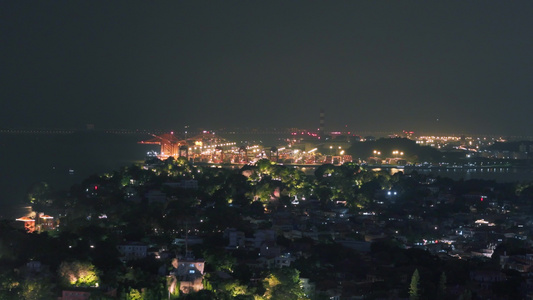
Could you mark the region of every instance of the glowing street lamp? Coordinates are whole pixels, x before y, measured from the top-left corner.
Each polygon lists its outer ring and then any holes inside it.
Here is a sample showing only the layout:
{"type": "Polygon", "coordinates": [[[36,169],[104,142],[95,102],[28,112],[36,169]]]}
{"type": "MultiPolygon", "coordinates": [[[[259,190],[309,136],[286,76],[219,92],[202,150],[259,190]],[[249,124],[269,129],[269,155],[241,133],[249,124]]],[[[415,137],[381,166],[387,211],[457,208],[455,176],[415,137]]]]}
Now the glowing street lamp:
{"type": "Polygon", "coordinates": [[[395,150],[391,153],[396,157],[399,156],[403,156],[404,154],[405,153],[397,150],[395,150]]]}

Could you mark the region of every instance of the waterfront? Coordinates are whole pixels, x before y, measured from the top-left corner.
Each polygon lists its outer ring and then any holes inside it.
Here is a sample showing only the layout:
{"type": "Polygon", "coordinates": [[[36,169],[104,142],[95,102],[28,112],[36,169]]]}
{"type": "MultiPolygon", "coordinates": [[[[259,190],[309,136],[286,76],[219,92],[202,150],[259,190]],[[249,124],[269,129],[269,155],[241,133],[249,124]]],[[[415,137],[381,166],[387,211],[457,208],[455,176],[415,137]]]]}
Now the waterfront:
{"type": "Polygon", "coordinates": [[[533,181],[533,169],[529,168],[501,167],[503,168],[497,167],[493,168],[468,168],[460,169],[456,168],[436,169],[417,169],[416,171],[421,174],[430,174],[436,176],[447,177],[456,180],[469,180],[473,179],[492,180],[503,183],[510,182],[526,182],[533,181]]]}
{"type": "Polygon", "coordinates": [[[27,192],[34,184],[43,181],[49,183],[52,188],[59,190],[66,190],[72,185],[93,174],[101,174],[143,160],[147,151],[156,147],[155,145],[141,145],[136,143],[146,136],[140,135],[128,135],[110,134],[95,132],[78,132],[69,134],[0,134],[0,164],[1,168],[0,177],[0,203],[1,215],[5,215],[6,207],[19,206],[24,203],[27,192]]]}
{"type": "MultiPolygon", "coordinates": [[[[154,150],[159,151],[159,147],[155,145],[143,145],[136,143],[148,136],[141,134],[118,134],[99,132],[75,132],[64,134],[0,134],[0,163],[1,167],[0,178],[0,217],[17,215],[25,211],[22,207],[28,204],[24,202],[27,193],[33,184],[43,181],[48,182],[55,190],[67,190],[74,184],[79,183],[90,175],[112,171],[124,166],[143,161],[147,151],[154,150]]],[[[424,174],[451,178],[455,180],[483,179],[499,182],[514,182],[533,181],[533,169],[525,168],[505,167],[501,168],[439,168],[391,169],[392,172],[402,171],[408,174],[414,171],[424,174]]],[[[300,166],[307,175],[313,175],[316,166],[300,166]]]]}
{"type": "MultiPolygon", "coordinates": [[[[436,177],[446,177],[455,180],[469,180],[473,179],[490,180],[500,183],[521,182],[528,182],[533,181],[533,168],[504,167],[484,168],[407,168],[383,167],[376,167],[370,168],[376,171],[385,170],[393,174],[400,172],[407,174],[414,172],[436,177]]],[[[308,175],[313,175],[316,167],[312,166],[308,166],[301,169],[308,175]]]]}

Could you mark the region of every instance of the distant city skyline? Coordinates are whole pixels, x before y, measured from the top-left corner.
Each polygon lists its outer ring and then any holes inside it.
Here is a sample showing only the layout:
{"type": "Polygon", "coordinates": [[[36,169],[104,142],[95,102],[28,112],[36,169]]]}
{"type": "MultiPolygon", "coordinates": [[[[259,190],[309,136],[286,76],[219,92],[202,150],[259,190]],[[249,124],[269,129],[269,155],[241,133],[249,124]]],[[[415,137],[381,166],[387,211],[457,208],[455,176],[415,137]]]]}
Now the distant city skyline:
{"type": "Polygon", "coordinates": [[[6,1],[0,4],[0,61],[2,65],[0,92],[0,128],[82,128],[87,124],[95,124],[95,128],[178,128],[185,125],[197,128],[247,127],[254,128],[290,127],[317,128],[320,109],[324,108],[326,127],[338,129],[345,126],[359,132],[390,132],[401,130],[430,133],[465,133],[532,136],[533,87],[533,45],[531,38],[533,1],[446,1],[436,2],[414,1],[290,1],[247,2],[191,1],[152,3],[138,1],[90,2],[34,2],[6,1]]]}
{"type": "MultiPolygon", "coordinates": [[[[286,127],[274,127],[270,128],[266,127],[237,127],[207,128],[203,127],[197,128],[192,128],[188,127],[187,130],[178,127],[160,128],[138,128],[134,129],[122,128],[100,128],[96,127],[92,124],[85,124],[85,127],[73,128],[34,128],[22,127],[0,128],[0,134],[50,134],[54,135],[59,134],[71,134],[77,132],[91,131],[102,132],[113,134],[156,134],[171,133],[179,136],[196,135],[204,132],[208,132],[225,135],[230,134],[254,134],[263,135],[290,134],[291,132],[304,133],[309,133],[318,134],[318,128],[286,127]],[[91,125],[89,129],[86,125],[91,125]]],[[[451,137],[458,137],[462,136],[469,137],[476,137],[499,138],[515,140],[533,140],[533,135],[520,135],[488,133],[458,132],[441,132],[421,131],[417,132],[411,131],[409,136],[414,137],[434,136],[451,137]]],[[[355,130],[344,128],[326,130],[326,134],[335,136],[348,134],[354,136],[358,136],[362,137],[369,136],[373,136],[377,138],[386,137],[407,137],[404,130],[380,131],[369,131],[355,130]]]]}

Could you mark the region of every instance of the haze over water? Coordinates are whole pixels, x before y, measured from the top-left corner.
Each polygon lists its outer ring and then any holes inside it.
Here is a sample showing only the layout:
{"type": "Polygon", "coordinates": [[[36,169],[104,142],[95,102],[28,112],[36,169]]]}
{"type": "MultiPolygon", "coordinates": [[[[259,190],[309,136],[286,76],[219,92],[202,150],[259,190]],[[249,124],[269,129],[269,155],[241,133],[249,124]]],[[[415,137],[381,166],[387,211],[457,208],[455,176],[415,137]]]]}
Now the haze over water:
{"type": "Polygon", "coordinates": [[[79,183],[84,179],[93,174],[99,174],[130,165],[135,162],[144,160],[147,151],[151,149],[158,149],[158,145],[141,145],[136,143],[145,138],[145,135],[130,135],[108,134],[100,132],[78,132],[70,134],[0,134],[0,208],[5,208],[11,206],[18,206],[26,200],[26,194],[33,184],[43,181],[49,183],[53,189],[65,190],[75,183],[79,183]],[[68,171],[73,169],[73,175],[68,171]]]}

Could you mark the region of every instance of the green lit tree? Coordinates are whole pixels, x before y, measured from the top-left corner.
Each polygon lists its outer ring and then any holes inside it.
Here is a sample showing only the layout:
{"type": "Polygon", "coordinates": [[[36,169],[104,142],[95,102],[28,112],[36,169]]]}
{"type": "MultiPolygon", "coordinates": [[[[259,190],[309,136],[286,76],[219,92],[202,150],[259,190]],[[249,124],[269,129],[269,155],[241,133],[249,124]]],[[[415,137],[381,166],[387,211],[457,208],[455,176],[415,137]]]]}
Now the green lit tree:
{"type": "Polygon", "coordinates": [[[180,156],[182,157],[178,157],[175,162],[178,166],[185,168],[187,168],[188,170],[189,166],[190,168],[189,163],[186,157],[180,156]]]}
{"type": "Polygon", "coordinates": [[[59,277],[60,277],[63,284],[67,286],[86,287],[97,287],[99,283],[99,279],[98,272],[93,264],[86,262],[75,261],[73,262],[62,262],[58,270],[59,277]]]}
{"type": "Polygon", "coordinates": [[[18,280],[16,275],[13,271],[9,270],[2,269],[0,272],[0,300],[9,299],[15,299],[18,293],[20,293],[21,284],[18,280]]]}
{"type": "Polygon", "coordinates": [[[203,251],[203,256],[205,260],[207,266],[217,271],[223,271],[227,272],[232,273],[235,266],[237,262],[236,258],[224,251],[210,248],[203,251]]]}
{"type": "Polygon", "coordinates": [[[19,295],[18,299],[27,300],[41,300],[54,299],[53,286],[49,281],[43,278],[27,278],[21,282],[20,288],[19,295]]]}
{"type": "Polygon", "coordinates": [[[302,299],[306,299],[303,290],[300,285],[299,271],[295,269],[291,268],[283,268],[272,271],[263,281],[263,283],[265,290],[264,297],[267,299],[294,300],[302,299]]]}
{"type": "Polygon", "coordinates": [[[212,291],[214,290],[212,285],[210,281],[209,281],[207,277],[208,274],[207,273],[205,277],[204,275],[203,281],[202,279],[204,289],[207,290],[212,291]]]}
{"type": "Polygon", "coordinates": [[[180,292],[180,283],[175,276],[167,276],[166,279],[167,282],[168,296],[169,299],[175,299],[179,298],[180,292]]]}
{"type": "Polygon", "coordinates": [[[420,282],[420,277],[418,269],[415,269],[412,276],[409,291],[409,299],[412,300],[419,300],[420,298],[420,292],[419,288],[420,282]]]}
{"type": "Polygon", "coordinates": [[[141,292],[137,289],[131,289],[129,293],[126,295],[126,299],[129,300],[143,300],[143,296],[141,292]]]}
{"type": "Polygon", "coordinates": [[[275,188],[275,187],[272,183],[268,181],[263,180],[257,185],[255,193],[255,198],[263,203],[268,203],[270,200],[274,192],[275,188]]]}
{"type": "Polygon", "coordinates": [[[263,174],[268,175],[272,174],[275,169],[275,163],[274,163],[267,159],[261,159],[256,162],[256,166],[259,172],[259,173],[263,174]]]}

